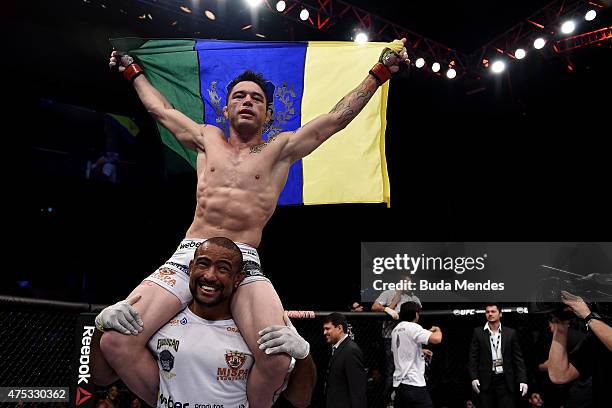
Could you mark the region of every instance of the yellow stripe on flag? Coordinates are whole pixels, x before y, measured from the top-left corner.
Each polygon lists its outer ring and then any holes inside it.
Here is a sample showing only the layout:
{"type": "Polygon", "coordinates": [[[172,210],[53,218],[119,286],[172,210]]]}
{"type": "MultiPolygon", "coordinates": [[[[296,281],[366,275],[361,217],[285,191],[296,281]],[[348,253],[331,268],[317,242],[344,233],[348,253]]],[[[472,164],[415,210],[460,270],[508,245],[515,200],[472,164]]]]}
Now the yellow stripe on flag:
{"type": "Polygon", "coordinates": [[[120,115],[108,113],[112,117],[124,127],[132,136],[136,137],[140,130],[139,128],[133,120],[127,117],[120,115]]]}
{"type": "MultiPolygon", "coordinates": [[[[303,204],[364,203],[390,202],[390,191],[384,151],[384,138],[386,123],[386,102],[389,83],[378,89],[361,113],[343,130],[336,134],[303,160],[303,204]]],[[[377,60],[387,43],[371,43],[361,44],[342,42],[309,42],[306,55],[301,118],[303,125],[322,113],[329,112],[336,103],[361,83],[377,60]]]]}

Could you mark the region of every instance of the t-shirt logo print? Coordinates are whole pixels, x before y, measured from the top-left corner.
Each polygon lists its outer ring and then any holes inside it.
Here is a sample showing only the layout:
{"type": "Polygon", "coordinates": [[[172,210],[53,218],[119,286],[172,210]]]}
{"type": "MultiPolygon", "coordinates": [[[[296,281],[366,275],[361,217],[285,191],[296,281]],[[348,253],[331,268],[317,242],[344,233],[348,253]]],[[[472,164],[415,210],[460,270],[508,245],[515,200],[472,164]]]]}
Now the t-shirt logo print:
{"type": "Polygon", "coordinates": [[[160,364],[163,370],[167,372],[171,371],[174,365],[174,357],[171,352],[167,350],[164,350],[160,352],[159,357],[160,364]]]}
{"type": "Polygon", "coordinates": [[[246,357],[245,353],[243,353],[235,351],[233,351],[225,353],[225,360],[227,364],[231,369],[235,370],[239,369],[243,366],[246,361],[247,357],[246,357]]]}

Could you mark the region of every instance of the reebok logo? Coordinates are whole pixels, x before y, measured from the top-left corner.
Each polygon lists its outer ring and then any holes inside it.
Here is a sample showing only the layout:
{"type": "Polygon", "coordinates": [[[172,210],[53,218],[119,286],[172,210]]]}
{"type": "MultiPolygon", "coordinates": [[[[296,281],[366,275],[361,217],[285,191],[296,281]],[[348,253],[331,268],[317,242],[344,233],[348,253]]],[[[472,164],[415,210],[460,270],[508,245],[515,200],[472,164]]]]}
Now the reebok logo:
{"type": "Polygon", "coordinates": [[[88,384],[88,380],[91,375],[89,366],[90,360],[90,350],[91,340],[95,330],[95,326],[84,326],[83,328],[84,330],[81,342],[83,346],[80,350],[81,355],[79,359],[80,364],[79,369],[78,384],[84,383],[88,384]]]}
{"type": "Polygon", "coordinates": [[[83,403],[88,400],[92,397],[92,394],[86,390],[80,387],[77,388],[77,389],[75,401],[76,406],[80,406],[83,403]]]}

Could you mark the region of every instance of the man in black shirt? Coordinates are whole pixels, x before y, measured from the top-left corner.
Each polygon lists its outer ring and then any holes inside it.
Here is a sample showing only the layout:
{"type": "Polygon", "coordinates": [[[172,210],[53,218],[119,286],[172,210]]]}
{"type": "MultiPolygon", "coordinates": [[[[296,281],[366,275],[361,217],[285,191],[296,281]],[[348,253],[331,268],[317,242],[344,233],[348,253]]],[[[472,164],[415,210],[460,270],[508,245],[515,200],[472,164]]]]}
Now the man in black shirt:
{"type": "Polygon", "coordinates": [[[551,381],[557,384],[564,384],[581,377],[593,376],[593,402],[595,407],[605,407],[609,406],[612,390],[610,386],[612,382],[611,372],[612,364],[612,328],[597,314],[592,312],[581,298],[568,292],[561,291],[561,299],[576,316],[583,320],[590,333],[568,357],[567,342],[569,322],[561,320],[555,317],[553,321],[555,325],[552,344],[550,349],[548,370],[551,381]]]}

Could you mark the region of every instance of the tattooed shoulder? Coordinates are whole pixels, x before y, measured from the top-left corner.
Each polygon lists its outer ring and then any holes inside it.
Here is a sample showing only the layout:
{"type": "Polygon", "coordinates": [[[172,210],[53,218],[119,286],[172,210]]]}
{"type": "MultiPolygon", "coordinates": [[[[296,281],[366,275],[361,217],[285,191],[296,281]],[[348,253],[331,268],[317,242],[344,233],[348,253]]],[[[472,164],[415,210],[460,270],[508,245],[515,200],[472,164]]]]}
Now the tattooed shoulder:
{"type": "Polygon", "coordinates": [[[258,145],[250,147],[250,154],[258,153],[262,151],[266,146],[274,141],[278,136],[278,134],[271,136],[264,142],[258,145]]]}

